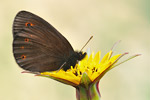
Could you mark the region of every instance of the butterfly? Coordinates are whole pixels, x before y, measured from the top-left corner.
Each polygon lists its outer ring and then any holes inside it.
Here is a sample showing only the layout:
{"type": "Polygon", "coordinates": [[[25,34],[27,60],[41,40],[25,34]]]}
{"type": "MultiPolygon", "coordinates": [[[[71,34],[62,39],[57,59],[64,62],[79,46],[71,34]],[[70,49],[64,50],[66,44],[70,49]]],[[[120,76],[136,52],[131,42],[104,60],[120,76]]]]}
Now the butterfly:
{"type": "Polygon", "coordinates": [[[38,16],[32,13],[25,11],[20,11],[16,16],[13,23],[13,51],[14,57],[18,65],[25,70],[33,72],[37,72],[54,71],[61,69],[63,69],[65,71],[71,67],[71,66],[75,67],[76,64],[86,56],[86,52],[84,53],[81,51],[74,51],[73,47],[71,45],[65,37],[59,32],[50,24],[46,21],[38,16]]]}

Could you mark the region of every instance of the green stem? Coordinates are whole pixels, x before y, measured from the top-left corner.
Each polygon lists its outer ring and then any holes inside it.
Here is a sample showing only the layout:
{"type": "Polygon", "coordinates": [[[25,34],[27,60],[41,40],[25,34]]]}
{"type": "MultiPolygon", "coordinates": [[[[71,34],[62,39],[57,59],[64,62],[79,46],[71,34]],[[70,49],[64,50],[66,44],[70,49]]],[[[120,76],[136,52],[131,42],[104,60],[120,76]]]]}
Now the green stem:
{"type": "Polygon", "coordinates": [[[76,94],[77,100],[100,100],[100,94],[98,86],[99,85],[99,81],[96,83],[94,83],[88,86],[90,87],[87,88],[80,85],[76,88],[76,94]]]}

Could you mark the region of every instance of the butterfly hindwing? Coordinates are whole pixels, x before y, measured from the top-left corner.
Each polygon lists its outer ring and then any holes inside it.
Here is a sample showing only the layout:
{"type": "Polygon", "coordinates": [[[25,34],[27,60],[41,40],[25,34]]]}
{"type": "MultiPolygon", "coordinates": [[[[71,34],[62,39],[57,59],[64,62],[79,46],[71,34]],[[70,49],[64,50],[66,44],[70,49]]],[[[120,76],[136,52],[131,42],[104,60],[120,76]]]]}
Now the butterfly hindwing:
{"type": "Polygon", "coordinates": [[[13,45],[13,52],[17,63],[24,69],[35,72],[51,71],[59,69],[59,68],[74,51],[72,47],[65,37],[60,34],[54,27],[44,20],[36,15],[33,14],[29,12],[24,11],[20,11],[16,16],[13,25],[13,38],[14,36],[13,45]]]}

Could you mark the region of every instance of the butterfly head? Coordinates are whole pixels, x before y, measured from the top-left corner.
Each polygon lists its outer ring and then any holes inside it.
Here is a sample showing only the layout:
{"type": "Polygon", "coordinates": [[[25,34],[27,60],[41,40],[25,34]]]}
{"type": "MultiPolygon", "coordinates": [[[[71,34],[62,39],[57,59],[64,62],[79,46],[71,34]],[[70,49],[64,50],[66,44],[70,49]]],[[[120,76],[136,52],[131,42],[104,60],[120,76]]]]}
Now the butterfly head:
{"type": "Polygon", "coordinates": [[[80,52],[77,53],[77,57],[79,61],[83,59],[86,55],[88,53],[84,53],[80,51],[80,52]]]}

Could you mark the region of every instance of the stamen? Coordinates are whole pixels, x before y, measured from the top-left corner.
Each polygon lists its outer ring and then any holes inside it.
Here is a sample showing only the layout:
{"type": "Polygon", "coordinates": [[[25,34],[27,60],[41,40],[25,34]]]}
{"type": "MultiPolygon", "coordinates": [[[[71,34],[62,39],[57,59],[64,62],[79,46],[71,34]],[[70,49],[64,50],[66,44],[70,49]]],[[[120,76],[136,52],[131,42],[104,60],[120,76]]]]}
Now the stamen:
{"type": "Polygon", "coordinates": [[[74,76],[78,76],[78,73],[76,72],[72,74],[76,75],[74,76]]]}
{"type": "Polygon", "coordinates": [[[80,75],[82,75],[82,72],[80,70],[80,75]]]}
{"type": "Polygon", "coordinates": [[[99,69],[94,70],[97,72],[98,70],[99,69]]]}

